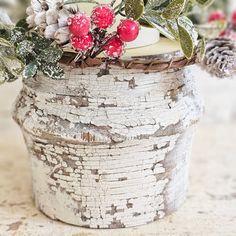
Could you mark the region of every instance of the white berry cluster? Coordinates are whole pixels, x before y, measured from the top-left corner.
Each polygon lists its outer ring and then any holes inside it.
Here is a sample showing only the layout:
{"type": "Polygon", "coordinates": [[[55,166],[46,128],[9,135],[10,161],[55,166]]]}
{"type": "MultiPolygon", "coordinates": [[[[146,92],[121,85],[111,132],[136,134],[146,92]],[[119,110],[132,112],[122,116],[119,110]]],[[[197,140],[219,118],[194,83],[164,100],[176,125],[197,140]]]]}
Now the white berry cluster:
{"type": "Polygon", "coordinates": [[[70,37],[70,33],[68,28],[68,24],[67,20],[72,14],[68,9],[64,7],[62,1],[58,0],[31,0],[31,5],[27,8],[26,12],[28,16],[27,21],[30,27],[36,28],[45,38],[49,39],[53,39],[59,44],[63,44],[69,41],[70,37]]]}

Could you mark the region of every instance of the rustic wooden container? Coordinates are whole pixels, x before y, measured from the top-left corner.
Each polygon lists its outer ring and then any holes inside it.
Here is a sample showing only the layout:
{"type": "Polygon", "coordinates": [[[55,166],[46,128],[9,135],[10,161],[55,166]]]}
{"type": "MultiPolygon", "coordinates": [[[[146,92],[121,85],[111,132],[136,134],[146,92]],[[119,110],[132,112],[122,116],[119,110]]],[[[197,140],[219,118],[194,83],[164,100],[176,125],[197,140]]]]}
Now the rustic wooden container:
{"type": "Polygon", "coordinates": [[[41,76],[24,82],[23,88],[16,102],[14,113],[14,118],[22,129],[30,155],[32,165],[33,187],[34,196],[37,207],[52,219],[56,219],[75,225],[92,228],[118,228],[142,225],[159,219],[178,209],[185,199],[188,180],[188,169],[192,139],[195,125],[202,112],[202,106],[191,70],[184,66],[195,62],[185,59],[177,53],[172,53],[156,57],[140,58],[118,62],[105,71],[102,63],[92,63],[94,67],[80,68],[65,67],[67,80],[57,81],[41,76]]]}

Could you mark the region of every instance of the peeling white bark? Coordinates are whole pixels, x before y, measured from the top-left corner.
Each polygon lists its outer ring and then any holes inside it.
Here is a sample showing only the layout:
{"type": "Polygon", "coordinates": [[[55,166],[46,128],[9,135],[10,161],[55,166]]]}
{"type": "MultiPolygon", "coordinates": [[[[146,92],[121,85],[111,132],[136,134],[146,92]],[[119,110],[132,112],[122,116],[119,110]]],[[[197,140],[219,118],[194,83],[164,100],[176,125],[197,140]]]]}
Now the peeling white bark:
{"type": "Polygon", "coordinates": [[[174,70],[158,73],[146,73],[136,70],[124,70],[110,69],[109,75],[99,76],[100,68],[72,69],[67,68],[67,81],[56,81],[43,77],[39,77],[33,80],[26,81],[16,103],[14,114],[14,118],[22,127],[32,162],[33,184],[34,195],[37,207],[52,218],[76,225],[93,228],[116,228],[134,226],[148,223],[161,218],[177,209],[184,202],[187,186],[189,157],[194,126],[202,112],[202,105],[197,92],[194,80],[187,69],[174,70]]]}

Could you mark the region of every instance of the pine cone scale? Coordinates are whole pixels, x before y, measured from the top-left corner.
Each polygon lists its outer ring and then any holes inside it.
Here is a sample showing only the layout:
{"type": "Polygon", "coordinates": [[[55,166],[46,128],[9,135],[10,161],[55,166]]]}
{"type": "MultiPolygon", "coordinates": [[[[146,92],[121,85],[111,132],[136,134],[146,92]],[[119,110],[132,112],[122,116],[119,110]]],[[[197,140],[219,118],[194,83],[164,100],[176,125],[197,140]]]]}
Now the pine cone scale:
{"type": "Polygon", "coordinates": [[[230,39],[226,38],[217,38],[209,41],[206,47],[206,53],[201,65],[203,69],[204,69],[212,75],[220,78],[229,77],[233,75],[236,70],[236,43],[230,39]]]}

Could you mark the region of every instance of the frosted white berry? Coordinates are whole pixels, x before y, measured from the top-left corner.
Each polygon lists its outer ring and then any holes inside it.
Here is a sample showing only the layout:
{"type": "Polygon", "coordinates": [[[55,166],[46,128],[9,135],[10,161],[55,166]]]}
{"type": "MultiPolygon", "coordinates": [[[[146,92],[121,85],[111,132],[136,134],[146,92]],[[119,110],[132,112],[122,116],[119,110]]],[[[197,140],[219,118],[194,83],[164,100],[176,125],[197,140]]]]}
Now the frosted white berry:
{"type": "Polygon", "coordinates": [[[46,24],[46,11],[43,11],[41,12],[36,15],[34,20],[36,25],[38,26],[41,25],[46,24]]]}
{"type": "Polygon", "coordinates": [[[63,28],[59,28],[56,32],[54,36],[54,38],[57,44],[63,44],[69,42],[70,38],[70,32],[68,27],[61,27],[63,28]]]}
{"type": "Polygon", "coordinates": [[[46,21],[47,25],[57,24],[58,22],[59,14],[58,16],[58,11],[55,9],[51,9],[47,11],[46,14],[46,21]]]}
{"type": "Polygon", "coordinates": [[[58,28],[58,24],[54,24],[47,26],[44,33],[45,38],[50,39],[54,39],[54,36],[59,27],[58,28]]]}

